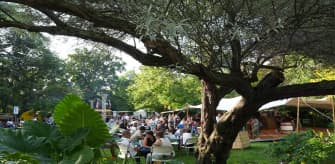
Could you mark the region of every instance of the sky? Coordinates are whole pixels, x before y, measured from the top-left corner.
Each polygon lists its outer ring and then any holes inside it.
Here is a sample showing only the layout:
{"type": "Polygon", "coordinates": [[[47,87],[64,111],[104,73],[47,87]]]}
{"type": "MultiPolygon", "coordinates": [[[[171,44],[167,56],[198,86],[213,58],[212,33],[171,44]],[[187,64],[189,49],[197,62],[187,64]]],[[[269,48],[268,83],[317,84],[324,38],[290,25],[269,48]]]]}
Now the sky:
{"type": "MultiPolygon", "coordinates": [[[[55,52],[61,59],[66,59],[68,54],[74,53],[76,48],[86,47],[89,45],[85,45],[85,40],[76,38],[75,37],[61,36],[55,36],[47,34],[43,34],[50,38],[50,47],[51,51],[55,52]]],[[[125,63],[126,61],[126,63],[125,67],[127,71],[132,70],[138,70],[141,65],[140,63],[128,55],[120,51],[117,50],[115,51],[116,55],[120,56],[125,63]]]]}

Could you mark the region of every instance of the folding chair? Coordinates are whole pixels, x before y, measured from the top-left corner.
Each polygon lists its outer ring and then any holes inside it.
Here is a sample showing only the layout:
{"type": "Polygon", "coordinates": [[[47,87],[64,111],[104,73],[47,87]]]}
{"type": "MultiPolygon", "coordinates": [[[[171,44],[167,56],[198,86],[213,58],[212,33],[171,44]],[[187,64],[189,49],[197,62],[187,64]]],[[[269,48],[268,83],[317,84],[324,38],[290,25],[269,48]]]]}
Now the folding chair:
{"type": "Polygon", "coordinates": [[[181,148],[185,149],[187,154],[187,156],[190,151],[190,149],[194,149],[195,151],[198,140],[198,137],[194,137],[186,139],[185,144],[181,145],[181,148]]]}
{"type": "Polygon", "coordinates": [[[172,146],[166,146],[160,145],[162,146],[157,146],[153,145],[151,149],[151,153],[147,155],[147,163],[156,162],[166,163],[167,162],[173,161],[175,156],[175,151],[174,151],[172,146]]]}
{"type": "MultiPolygon", "coordinates": [[[[124,163],[127,163],[128,158],[133,159],[133,163],[136,163],[135,158],[140,158],[140,156],[135,156],[135,154],[131,154],[129,150],[130,146],[130,144],[127,145],[122,143],[117,143],[118,147],[119,147],[119,151],[118,158],[120,158],[124,160],[123,164],[124,163]]],[[[117,163],[119,163],[118,161],[117,163]]]]}

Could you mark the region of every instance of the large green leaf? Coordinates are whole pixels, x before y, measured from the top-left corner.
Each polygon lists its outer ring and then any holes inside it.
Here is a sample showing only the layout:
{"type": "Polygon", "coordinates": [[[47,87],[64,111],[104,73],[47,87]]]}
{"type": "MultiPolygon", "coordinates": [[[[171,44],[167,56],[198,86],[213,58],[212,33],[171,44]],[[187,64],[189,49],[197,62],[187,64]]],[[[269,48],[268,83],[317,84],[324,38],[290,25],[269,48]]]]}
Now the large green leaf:
{"type": "Polygon", "coordinates": [[[44,150],[47,150],[46,146],[46,138],[44,137],[40,137],[24,135],[24,133],[19,129],[15,130],[9,129],[0,129],[0,143],[2,148],[7,148],[1,150],[6,151],[10,150],[26,153],[39,153],[43,154],[48,155],[49,152],[44,150]]]}
{"type": "Polygon", "coordinates": [[[61,161],[60,164],[85,164],[91,162],[94,158],[94,154],[93,149],[87,146],[84,146],[83,148],[77,151],[67,158],[61,161]]]}
{"type": "Polygon", "coordinates": [[[99,113],[91,109],[88,104],[82,101],[78,96],[74,95],[68,95],[56,106],[54,116],[55,121],[58,126],[60,130],[64,135],[68,136],[74,133],[79,129],[88,129],[89,132],[85,140],[88,145],[94,147],[99,146],[104,143],[106,139],[110,136],[106,124],[102,119],[99,113]]]}
{"type": "Polygon", "coordinates": [[[89,130],[87,129],[78,129],[77,131],[69,136],[65,137],[62,141],[59,142],[59,147],[61,147],[64,152],[72,152],[78,146],[82,145],[89,132],[89,130]]]}
{"type": "Polygon", "coordinates": [[[58,140],[62,137],[56,126],[53,126],[48,124],[44,122],[38,121],[25,121],[25,122],[22,129],[25,134],[28,135],[39,137],[44,137],[48,139],[54,140],[58,140]]]}
{"type": "Polygon", "coordinates": [[[62,120],[67,113],[65,112],[68,110],[72,109],[79,104],[83,103],[81,99],[77,96],[73,94],[70,94],[66,96],[62,99],[62,101],[57,104],[55,108],[53,117],[55,122],[58,124],[62,122],[62,120]]]}

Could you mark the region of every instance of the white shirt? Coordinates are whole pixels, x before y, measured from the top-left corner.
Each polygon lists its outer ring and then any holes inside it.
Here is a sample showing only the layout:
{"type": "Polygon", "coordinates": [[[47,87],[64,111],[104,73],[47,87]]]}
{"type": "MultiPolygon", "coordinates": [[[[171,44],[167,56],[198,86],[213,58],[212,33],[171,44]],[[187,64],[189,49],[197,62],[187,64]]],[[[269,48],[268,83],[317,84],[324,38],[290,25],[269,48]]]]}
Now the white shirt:
{"type": "Polygon", "coordinates": [[[131,134],[134,134],[136,132],[137,128],[138,127],[132,126],[129,128],[131,134]]]}
{"type": "Polygon", "coordinates": [[[137,152],[136,152],[134,148],[135,148],[134,144],[132,142],[131,143],[129,138],[126,138],[122,137],[119,143],[126,145],[129,145],[128,150],[132,157],[136,155],[137,152]]]}
{"type": "Polygon", "coordinates": [[[164,137],[165,139],[166,137],[171,140],[173,140],[177,139],[175,135],[171,133],[167,133],[169,134],[164,137]]]}
{"type": "Polygon", "coordinates": [[[161,141],[161,145],[164,146],[172,146],[170,140],[167,138],[160,138],[161,141]]]}
{"type": "Polygon", "coordinates": [[[176,133],[175,131],[175,136],[180,136],[181,134],[181,129],[177,129],[176,133]]]}
{"type": "Polygon", "coordinates": [[[130,137],[130,140],[137,140],[141,139],[143,135],[140,130],[136,130],[134,134],[130,137]]]}
{"type": "Polygon", "coordinates": [[[183,142],[181,143],[185,144],[187,139],[190,138],[192,138],[192,134],[187,132],[185,132],[185,134],[184,132],[182,136],[183,142]]]}

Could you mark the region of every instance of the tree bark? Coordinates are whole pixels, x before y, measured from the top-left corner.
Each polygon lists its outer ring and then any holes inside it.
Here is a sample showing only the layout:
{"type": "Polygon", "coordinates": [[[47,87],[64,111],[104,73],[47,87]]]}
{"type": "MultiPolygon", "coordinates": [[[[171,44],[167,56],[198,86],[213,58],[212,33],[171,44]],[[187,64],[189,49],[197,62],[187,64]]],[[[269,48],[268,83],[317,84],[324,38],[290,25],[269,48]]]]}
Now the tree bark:
{"type": "Polygon", "coordinates": [[[248,102],[247,99],[243,98],[239,103],[232,111],[228,112],[225,113],[220,119],[212,135],[212,142],[211,142],[214,152],[213,151],[215,158],[216,163],[225,164],[229,158],[229,154],[231,150],[236,137],[247,121],[251,116],[255,115],[259,106],[257,103],[253,102],[248,102]]]}
{"type": "Polygon", "coordinates": [[[199,137],[197,155],[197,164],[208,164],[212,163],[211,154],[212,156],[212,149],[209,143],[210,143],[210,136],[215,128],[216,120],[215,121],[216,108],[219,102],[219,98],[217,96],[217,90],[215,87],[215,85],[206,80],[202,80],[202,93],[201,124],[201,132],[199,137]]]}
{"type": "Polygon", "coordinates": [[[259,107],[264,104],[262,94],[264,90],[273,90],[277,86],[283,81],[283,77],[281,72],[271,72],[263,79],[255,89],[245,93],[250,93],[247,95],[243,95],[243,97],[240,101],[234,108],[234,109],[224,114],[216,124],[215,115],[216,108],[220,100],[222,94],[213,84],[208,81],[203,80],[202,101],[202,116],[203,120],[202,128],[202,132],[200,136],[199,143],[197,164],[203,164],[218,163],[223,164],[227,163],[232,146],[236,137],[247,121],[250,118],[257,113],[259,107]]]}
{"type": "Polygon", "coordinates": [[[203,108],[204,112],[204,119],[205,123],[202,125],[202,129],[207,127],[210,129],[204,129],[201,134],[199,140],[198,147],[198,151],[197,164],[212,164],[214,163],[223,164],[227,163],[232,146],[236,137],[247,121],[252,115],[256,114],[257,110],[260,106],[260,104],[252,100],[249,102],[244,97],[235,108],[231,111],[226,113],[222,116],[217,124],[212,122],[216,121],[214,116],[214,118],[210,117],[213,112],[211,111],[216,111],[216,105],[213,109],[210,104],[206,107],[203,108]],[[214,128],[209,128],[212,126],[214,128]],[[212,118],[211,120],[208,118],[212,118]]]}

